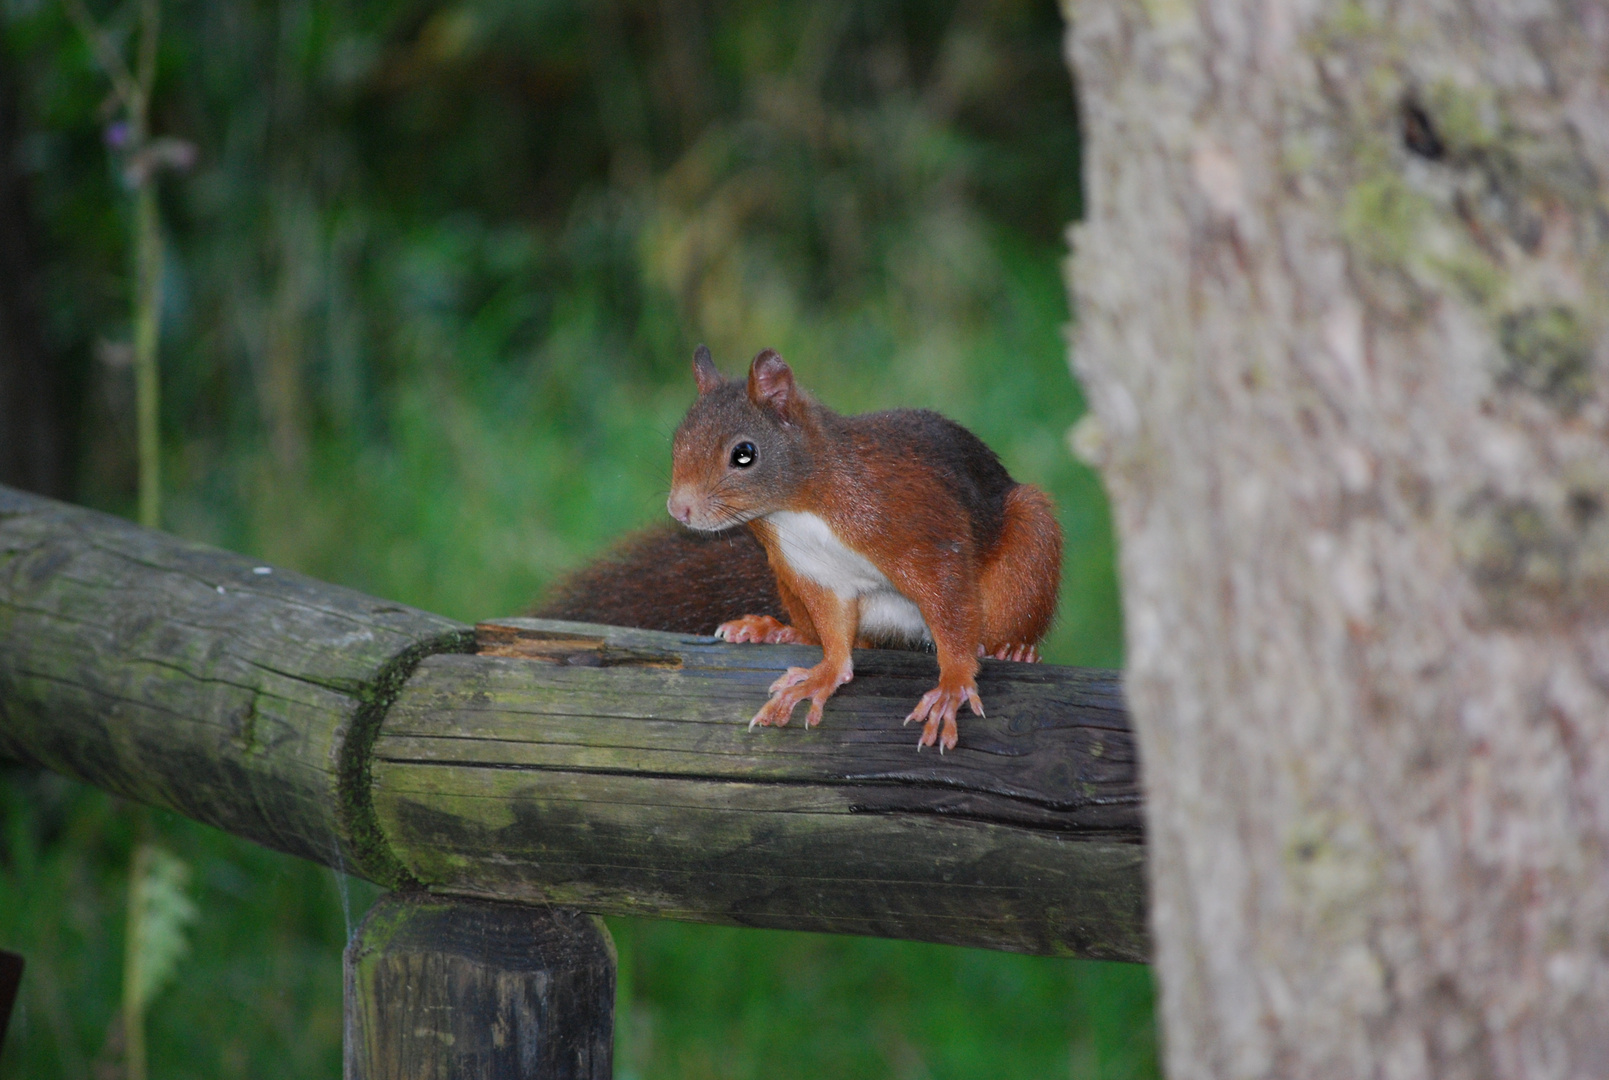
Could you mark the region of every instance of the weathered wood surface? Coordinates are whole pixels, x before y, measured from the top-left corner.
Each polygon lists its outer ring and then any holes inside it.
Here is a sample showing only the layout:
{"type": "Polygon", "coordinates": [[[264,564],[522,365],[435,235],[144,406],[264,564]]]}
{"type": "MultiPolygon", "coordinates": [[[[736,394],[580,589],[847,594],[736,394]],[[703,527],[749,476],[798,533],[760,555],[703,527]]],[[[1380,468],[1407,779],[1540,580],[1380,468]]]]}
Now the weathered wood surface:
{"type": "Polygon", "coordinates": [[[140,528],[116,518],[0,487],[0,752],[148,804],[162,806],[279,850],[344,868],[389,885],[398,879],[398,868],[374,833],[363,780],[369,746],[395,686],[423,653],[470,646],[467,626],[275,568],[263,574],[255,561],[140,528]]]}
{"type": "Polygon", "coordinates": [[[399,694],[375,746],[375,805],[382,829],[409,873],[440,891],[567,904],[589,910],[733,924],[860,933],[1050,954],[1137,960],[1145,958],[1142,852],[1133,751],[1114,674],[988,661],[978,679],[988,718],[963,717],[961,746],[951,754],[917,753],[915,733],[899,722],[938,673],[931,655],[867,650],[856,653],[856,678],[834,696],[821,726],[749,731],[746,724],[781,669],[820,657],[814,648],[721,645],[707,638],[528,620],[481,628],[484,655],[428,657],[399,694]]]}
{"type": "Polygon", "coordinates": [[[608,932],[598,920],[575,911],[391,893],[373,906],[345,952],[344,1080],[607,1080],[612,1074],[613,1020],[617,959],[608,932]]]}
{"type": "Polygon", "coordinates": [[[920,754],[900,721],[937,674],[930,655],[872,651],[856,653],[857,675],[829,704],[820,729],[747,730],[778,671],[820,657],[814,648],[724,645],[707,638],[517,619],[486,635],[478,656],[469,627],[176,539],[102,515],[0,488],[0,752],[384,884],[422,885],[440,893],[731,924],[862,933],[1041,953],[1137,960],[1146,958],[1143,859],[1135,756],[1115,674],[988,661],[979,678],[987,719],[964,715],[958,751],[920,754]]]}

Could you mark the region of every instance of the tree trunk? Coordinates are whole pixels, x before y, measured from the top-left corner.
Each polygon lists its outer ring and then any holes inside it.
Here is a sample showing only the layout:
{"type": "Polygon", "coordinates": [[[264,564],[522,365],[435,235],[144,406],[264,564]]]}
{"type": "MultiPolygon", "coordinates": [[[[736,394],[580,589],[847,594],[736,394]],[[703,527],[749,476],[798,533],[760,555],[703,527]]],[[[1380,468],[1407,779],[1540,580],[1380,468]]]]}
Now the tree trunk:
{"type": "Polygon", "coordinates": [[[1072,280],[1080,331],[1073,358],[1094,407],[1074,443],[1104,470],[1120,530],[1128,641],[1128,692],[1145,770],[1153,930],[1171,1077],[1609,1077],[1609,339],[1609,5],[1600,2],[1283,4],[1077,0],[1069,48],[1083,103],[1088,221],[1076,230],[1072,280]]]}

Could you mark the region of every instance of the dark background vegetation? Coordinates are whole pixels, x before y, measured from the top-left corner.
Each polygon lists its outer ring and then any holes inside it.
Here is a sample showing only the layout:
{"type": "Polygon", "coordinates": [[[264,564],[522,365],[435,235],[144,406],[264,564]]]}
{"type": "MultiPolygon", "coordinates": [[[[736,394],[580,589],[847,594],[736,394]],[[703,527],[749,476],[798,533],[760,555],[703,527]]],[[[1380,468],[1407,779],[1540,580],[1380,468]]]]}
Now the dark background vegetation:
{"type": "MultiPolygon", "coordinates": [[[[1054,492],[1069,541],[1062,619],[1046,653],[1058,662],[1116,666],[1121,645],[1108,518],[1096,479],[1065,452],[1064,432],[1082,407],[1064,362],[1063,228],[1078,212],[1076,119],[1052,0],[671,1],[167,0],[152,130],[196,144],[196,167],[164,178],[163,431],[167,529],[465,620],[521,611],[551,578],[623,531],[662,517],[669,434],[691,396],[688,356],[704,340],[730,373],[762,346],[777,347],[825,402],[845,412],[899,405],[936,407],[983,434],[1017,476],[1054,492]]],[[[611,920],[621,954],[619,1077],[1136,1077],[1157,1075],[1146,970],[882,941],[611,920]]],[[[108,85],[56,0],[4,0],[0,20],[0,464],[5,480],[125,514],[135,501],[132,377],[128,367],[130,198],[106,135],[108,85]]],[[[191,865],[201,916],[177,981],[152,1006],[152,1076],[336,1077],[339,1070],[339,949],[374,889],[162,814],[150,826],[191,865]]],[[[22,1011],[0,1061],[2,1076],[116,1076],[107,1039],[118,999],[127,865],[136,819],[125,804],[66,782],[13,769],[0,786],[0,944],[28,956],[22,1011]]],[[[126,36],[134,12],[98,4],[93,11],[126,36]]]]}

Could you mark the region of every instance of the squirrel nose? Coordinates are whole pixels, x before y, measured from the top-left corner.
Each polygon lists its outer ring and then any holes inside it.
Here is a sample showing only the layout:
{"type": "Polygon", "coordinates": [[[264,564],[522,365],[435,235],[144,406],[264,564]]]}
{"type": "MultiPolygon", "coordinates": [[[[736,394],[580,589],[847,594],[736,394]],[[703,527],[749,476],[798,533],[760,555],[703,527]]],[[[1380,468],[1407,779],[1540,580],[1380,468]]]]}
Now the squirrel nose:
{"type": "Polygon", "coordinates": [[[667,508],[670,515],[675,519],[685,525],[689,523],[692,512],[691,500],[686,500],[673,493],[667,501],[667,508]]]}

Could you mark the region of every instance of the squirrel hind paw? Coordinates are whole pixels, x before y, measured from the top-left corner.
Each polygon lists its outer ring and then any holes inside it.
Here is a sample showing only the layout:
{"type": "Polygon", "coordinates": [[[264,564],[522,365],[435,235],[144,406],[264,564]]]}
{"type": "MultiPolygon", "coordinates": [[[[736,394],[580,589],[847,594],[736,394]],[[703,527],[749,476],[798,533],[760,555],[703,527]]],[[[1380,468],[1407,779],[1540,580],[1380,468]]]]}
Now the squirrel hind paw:
{"type": "Polygon", "coordinates": [[[715,638],[734,643],[764,643],[777,644],[800,643],[803,639],[794,628],[769,615],[746,615],[739,618],[721,623],[714,632],[715,638]]]}
{"type": "Polygon", "coordinates": [[[991,651],[981,643],[978,648],[978,656],[1017,662],[1038,663],[1041,658],[1036,644],[1020,642],[1008,642],[1000,645],[991,651]]]}

